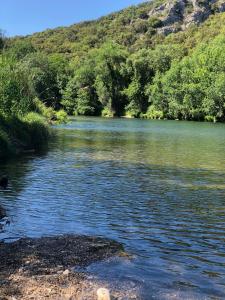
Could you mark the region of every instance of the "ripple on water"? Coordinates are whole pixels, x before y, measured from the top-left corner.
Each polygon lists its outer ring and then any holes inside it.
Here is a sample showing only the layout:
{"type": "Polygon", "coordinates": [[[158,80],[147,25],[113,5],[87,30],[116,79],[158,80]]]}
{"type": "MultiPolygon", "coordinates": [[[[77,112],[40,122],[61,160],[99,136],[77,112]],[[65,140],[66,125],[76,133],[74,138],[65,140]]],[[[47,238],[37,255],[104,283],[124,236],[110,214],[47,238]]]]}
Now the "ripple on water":
{"type": "Polygon", "coordinates": [[[55,235],[65,233],[93,234],[115,239],[125,244],[126,248],[134,256],[131,260],[117,259],[92,265],[87,270],[90,274],[121,288],[128,286],[144,300],[157,299],[225,299],[225,188],[224,181],[225,175],[224,154],[225,144],[224,125],[187,122],[156,122],[136,120],[84,118],[58,128],[59,138],[50,148],[49,152],[42,155],[17,159],[2,165],[2,171],[9,173],[10,185],[6,191],[0,191],[1,204],[6,208],[11,222],[0,236],[4,238],[12,238],[24,236],[38,237],[44,235],[55,235]]]}

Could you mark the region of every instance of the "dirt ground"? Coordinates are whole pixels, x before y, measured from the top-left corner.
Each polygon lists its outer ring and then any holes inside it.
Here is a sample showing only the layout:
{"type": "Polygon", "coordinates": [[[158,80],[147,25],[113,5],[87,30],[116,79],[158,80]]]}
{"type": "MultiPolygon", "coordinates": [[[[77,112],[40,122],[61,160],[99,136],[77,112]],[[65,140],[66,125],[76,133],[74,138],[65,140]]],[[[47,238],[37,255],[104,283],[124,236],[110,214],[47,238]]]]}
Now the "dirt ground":
{"type": "MultiPolygon", "coordinates": [[[[124,253],[122,246],[118,243],[110,240],[94,237],[67,235],[55,237],[45,237],[38,239],[31,239],[27,238],[11,243],[0,243],[0,300],[40,300],[44,299],[57,300],[96,300],[96,290],[101,287],[103,283],[89,280],[84,273],[75,272],[73,267],[82,266],[86,266],[90,263],[124,253]]],[[[111,291],[112,299],[139,299],[130,291],[122,291],[111,291]]]]}

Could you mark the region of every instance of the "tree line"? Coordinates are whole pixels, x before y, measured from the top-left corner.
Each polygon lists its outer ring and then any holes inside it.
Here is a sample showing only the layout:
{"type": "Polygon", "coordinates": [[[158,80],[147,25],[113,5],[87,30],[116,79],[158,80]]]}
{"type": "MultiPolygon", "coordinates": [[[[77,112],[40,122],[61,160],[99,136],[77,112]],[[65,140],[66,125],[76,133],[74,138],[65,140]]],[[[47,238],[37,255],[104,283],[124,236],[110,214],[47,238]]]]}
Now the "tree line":
{"type": "Polygon", "coordinates": [[[103,18],[96,22],[86,22],[67,29],[61,28],[37,34],[31,36],[12,39],[1,39],[0,100],[0,113],[23,115],[30,111],[45,114],[50,120],[67,118],[65,112],[71,115],[118,116],[137,117],[155,119],[171,119],[221,121],[225,121],[225,48],[224,27],[225,14],[216,14],[200,26],[194,26],[182,32],[175,33],[168,36],[158,35],[154,30],[161,24],[159,19],[148,18],[146,7],[151,4],[144,4],[103,18]],[[98,35],[101,30],[107,35],[107,39],[97,39],[98,35]],[[62,40],[68,44],[64,49],[57,44],[62,40]],[[126,29],[126,34],[122,30],[123,39],[120,32],[122,24],[126,29]],[[49,42],[58,47],[50,49],[49,42]],[[130,42],[124,42],[128,36],[128,30],[130,42]],[[116,38],[116,28],[120,39],[116,38]],[[147,29],[142,29],[144,22],[147,29]],[[86,42],[92,38],[92,43],[86,42]],[[84,35],[78,34],[80,30],[84,35]]]}

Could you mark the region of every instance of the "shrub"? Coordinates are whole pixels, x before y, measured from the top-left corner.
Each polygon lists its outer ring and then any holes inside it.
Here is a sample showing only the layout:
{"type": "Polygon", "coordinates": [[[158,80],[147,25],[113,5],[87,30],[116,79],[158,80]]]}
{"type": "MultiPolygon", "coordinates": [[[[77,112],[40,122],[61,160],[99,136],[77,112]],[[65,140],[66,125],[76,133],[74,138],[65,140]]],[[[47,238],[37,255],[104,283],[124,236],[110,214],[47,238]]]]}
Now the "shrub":
{"type": "Polygon", "coordinates": [[[215,122],[216,121],[215,117],[214,117],[210,115],[206,115],[205,117],[205,121],[210,122],[215,122]]]}
{"type": "Polygon", "coordinates": [[[155,17],[151,17],[148,22],[149,26],[153,28],[158,28],[162,26],[163,25],[162,20],[159,20],[161,19],[155,17]]]}
{"type": "Polygon", "coordinates": [[[66,112],[64,112],[66,111],[62,109],[56,112],[56,122],[59,123],[66,123],[68,120],[68,116],[66,112]]]}
{"type": "Polygon", "coordinates": [[[102,117],[114,117],[114,114],[109,108],[105,107],[102,111],[102,117]]]}
{"type": "Polygon", "coordinates": [[[36,112],[40,114],[45,117],[48,121],[51,121],[55,119],[56,118],[55,114],[56,114],[54,109],[52,107],[48,107],[41,101],[37,98],[35,98],[34,102],[36,110],[36,112]]]}
{"type": "Polygon", "coordinates": [[[29,135],[30,140],[29,141],[28,147],[31,148],[35,149],[39,149],[44,145],[48,143],[48,140],[51,135],[51,130],[50,130],[44,117],[36,113],[32,112],[26,115],[23,119],[24,124],[25,128],[29,135]]]}
{"type": "Polygon", "coordinates": [[[157,108],[153,105],[151,105],[148,109],[147,113],[145,115],[146,118],[151,119],[163,119],[164,115],[162,111],[155,109],[157,108]]]}
{"type": "Polygon", "coordinates": [[[0,116],[0,158],[8,156],[12,154],[16,154],[24,151],[32,149],[37,150],[47,143],[50,136],[51,136],[51,132],[44,117],[36,113],[32,112],[21,118],[13,116],[7,117],[0,116]]]}

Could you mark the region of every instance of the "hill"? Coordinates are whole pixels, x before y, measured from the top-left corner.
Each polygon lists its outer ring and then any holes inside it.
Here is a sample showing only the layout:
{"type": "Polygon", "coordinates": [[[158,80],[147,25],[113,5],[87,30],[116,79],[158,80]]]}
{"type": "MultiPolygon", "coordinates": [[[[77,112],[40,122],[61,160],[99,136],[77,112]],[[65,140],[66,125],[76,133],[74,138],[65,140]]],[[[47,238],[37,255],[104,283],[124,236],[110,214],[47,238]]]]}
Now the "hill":
{"type": "Polygon", "coordinates": [[[225,1],[211,0],[157,0],[153,1],[149,1],[137,6],[132,6],[119,12],[110,14],[95,21],[90,21],[84,22],[67,27],[61,27],[54,29],[50,29],[43,32],[36,33],[30,36],[24,37],[25,40],[30,40],[35,47],[48,53],[81,54],[82,50],[85,54],[90,49],[98,47],[110,40],[129,48],[129,50],[134,51],[143,47],[148,47],[153,46],[158,43],[158,35],[162,35],[161,39],[169,34],[181,31],[185,31],[190,28],[197,30],[196,26],[199,25],[214,15],[225,11],[225,1]]]}
{"type": "Polygon", "coordinates": [[[21,68],[25,69],[28,74],[36,96],[49,106],[56,108],[64,107],[70,113],[85,115],[97,115],[101,114],[105,116],[124,115],[135,117],[162,118],[223,121],[225,113],[224,93],[225,79],[224,37],[225,27],[225,0],[156,0],[146,2],[137,6],[133,6],[94,21],[85,22],[66,27],[61,27],[24,37],[16,37],[5,41],[4,52],[16,58],[21,68]]]}

